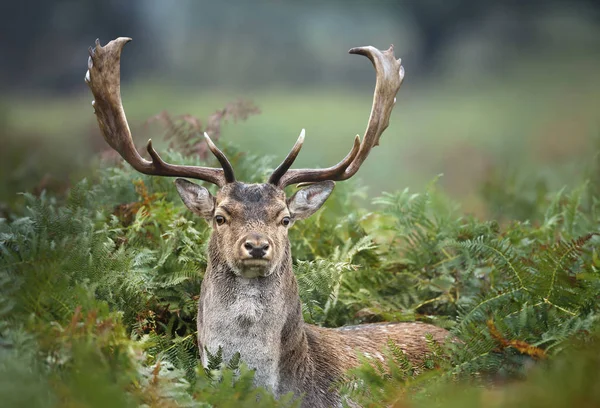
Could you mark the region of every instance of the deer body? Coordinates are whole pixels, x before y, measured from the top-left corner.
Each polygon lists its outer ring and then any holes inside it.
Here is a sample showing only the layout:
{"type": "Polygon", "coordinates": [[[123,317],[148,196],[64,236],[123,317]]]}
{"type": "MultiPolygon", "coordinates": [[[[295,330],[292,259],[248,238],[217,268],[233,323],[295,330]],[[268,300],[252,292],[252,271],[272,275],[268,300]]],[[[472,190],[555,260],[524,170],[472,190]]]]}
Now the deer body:
{"type": "MultiPolygon", "coordinates": [[[[224,361],[231,359],[238,351],[244,362],[255,369],[255,384],[270,389],[277,397],[293,391],[297,395],[305,393],[304,407],[330,407],[339,404],[339,397],[334,393],[328,391],[334,381],[340,378],[346,370],[358,365],[357,352],[362,352],[375,358],[382,358],[381,352],[388,339],[395,340],[413,362],[417,362],[429,351],[424,336],[430,332],[437,341],[443,342],[447,335],[446,331],[437,327],[420,323],[368,324],[337,329],[326,329],[304,323],[296,280],[292,271],[291,258],[286,260],[284,265],[270,277],[254,279],[236,278],[232,271],[213,267],[209,251],[209,265],[202,286],[198,315],[198,338],[201,348],[206,347],[212,355],[222,348],[224,361]],[[281,292],[285,293],[287,301],[272,295],[281,292]]],[[[206,357],[203,350],[203,363],[206,367],[206,357]]]]}
{"type": "MultiPolygon", "coordinates": [[[[207,362],[204,347],[213,355],[222,348],[224,361],[231,359],[238,351],[243,361],[255,370],[255,383],[268,389],[278,396],[291,392],[305,394],[304,405],[308,407],[330,407],[340,403],[338,395],[329,391],[333,382],[341,377],[346,370],[358,364],[357,352],[363,352],[375,358],[382,358],[381,352],[388,339],[393,339],[405,350],[412,361],[416,362],[428,352],[424,334],[431,332],[437,341],[443,341],[448,332],[434,326],[417,323],[382,324],[362,325],[337,329],[326,329],[304,323],[296,278],[293,272],[289,239],[277,237],[286,229],[270,228],[269,235],[274,251],[281,249],[282,255],[278,263],[273,265],[271,275],[248,278],[240,275],[240,271],[231,267],[227,259],[236,253],[237,244],[227,245],[227,237],[220,234],[216,225],[216,232],[211,235],[208,250],[208,266],[202,285],[198,315],[198,339],[205,367],[207,362]],[[275,242],[280,240],[281,248],[275,242]]],[[[247,222],[242,226],[231,225],[226,228],[237,228],[236,236],[245,237],[256,229],[269,230],[268,226],[250,222],[254,219],[269,219],[268,213],[276,214],[278,207],[272,203],[278,194],[271,185],[248,185],[236,182],[217,195],[216,206],[226,205],[232,218],[238,216],[247,222]],[[247,201],[250,196],[260,197],[258,201],[247,201]]]]}
{"type": "Polygon", "coordinates": [[[295,222],[310,216],[320,208],[332,192],[336,181],[346,180],[356,173],[386,128],[404,73],[400,61],[395,59],[392,48],[383,52],[372,47],[354,48],[350,53],[368,56],[376,69],[377,78],[371,115],[362,141],[356,136],[352,150],[343,160],[333,167],[322,169],[290,169],[304,142],[304,129],[289,154],[264,184],[245,184],[235,180],[233,169],[225,156],[205,134],[207,145],[223,168],[174,165],[164,162],[148,141],[147,150],[152,160],[143,159],[135,148],[122,106],[120,94],[120,59],[122,48],[131,39],[119,38],[102,47],[98,42],[90,51],[86,80],[95,98],[93,103],[100,128],[105,139],[134,169],[149,175],[187,177],[211,182],[220,187],[215,197],[204,187],[180,178],[174,182],[185,205],[193,212],[206,220],[212,228],[208,252],[209,260],[200,295],[198,315],[198,337],[203,363],[208,363],[204,349],[214,354],[221,347],[226,361],[239,352],[243,361],[256,371],[255,383],[269,389],[278,396],[291,392],[304,395],[303,405],[307,407],[328,407],[341,405],[339,395],[330,388],[348,369],[358,364],[357,353],[361,352],[373,358],[382,358],[380,353],[388,339],[394,340],[412,362],[419,362],[428,351],[424,334],[431,333],[437,341],[442,341],[449,335],[444,329],[420,323],[372,324],[334,329],[327,329],[305,324],[303,320],[297,282],[293,272],[288,230],[295,222]],[[286,185],[308,183],[288,198],[284,191],[286,185]]]}

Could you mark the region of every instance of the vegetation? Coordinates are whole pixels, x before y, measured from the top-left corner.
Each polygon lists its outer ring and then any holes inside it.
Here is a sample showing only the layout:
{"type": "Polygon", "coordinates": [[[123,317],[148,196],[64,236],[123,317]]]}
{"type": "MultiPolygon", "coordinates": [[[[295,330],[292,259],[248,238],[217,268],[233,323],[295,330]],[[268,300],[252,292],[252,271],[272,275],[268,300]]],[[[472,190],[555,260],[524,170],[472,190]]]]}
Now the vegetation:
{"type": "MultiPolygon", "coordinates": [[[[323,210],[290,230],[305,321],[329,327],[377,321],[427,321],[450,329],[456,340],[443,346],[430,341],[430,356],[421,367],[412,366],[394,343],[388,345],[384,364],[367,359],[339,385],[347,399],[365,406],[553,406],[600,405],[598,382],[600,259],[598,252],[600,217],[599,162],[590,166],[590,177],[554,193],[510,178],[489,176],[481,190],[492,221],[465,214],[439,189],[435,179],[423,193],[400,191],[375,197],[372,207],[363,206],[365,191],[354,182],[340,183],[323,210]]],[[[211,356],[208,370],[199,365],[195,323],[196,303],[206,265],[205,246],[210,231],[204,222],[186,210],[168,179],[146,177],[106,156],[106,163],[62,193],[23,194],[24,207],[7,211],[0,225],[0,399],[10,407],[255,406],[258,398],[263,406],[298,406],[300,397],[289,395],[277,401],[265,390],[252,388],[252,372],[240,361],[223,362],[219,355],[211,356]]],[[[209,125],[216,135],[223,119],[243,118],[257,108],[238,102],[204,123],[189,117],[175,118],[165,114],[159,118],[166,126],[171,149],[163,156],[169,161],[188,164],[203,164],[201,132],[209,125]]],[[[262,181],[273,165],[267,158],[242,151],[221,140],[240,180],[262,181]]]]}

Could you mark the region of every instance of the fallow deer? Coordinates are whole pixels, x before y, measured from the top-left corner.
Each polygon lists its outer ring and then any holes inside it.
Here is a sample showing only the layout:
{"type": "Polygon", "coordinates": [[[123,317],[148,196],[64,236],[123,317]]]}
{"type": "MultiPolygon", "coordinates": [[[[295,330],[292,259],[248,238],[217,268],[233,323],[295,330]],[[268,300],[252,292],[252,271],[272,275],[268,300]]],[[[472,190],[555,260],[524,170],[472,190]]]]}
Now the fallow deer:
{"type": "Polygon", "coordinates": [[[100,129],[107,143],[138,171],[149,175],[192,178],[216,184],[219,188],[215,197],[205,188],[181,178],[175,180],[176,187],[185,205],[194,213],[205,219],[212,228],[208,249],[208,264],[202,285],[197,314],[198,340],[203,362],[206,366],[205,348],[212,354],[222,347],[225,361],[239,352],[243,361],[255,370],[255,384],[271,390],[277,397],[289,392],[304,396],[303,407],[327,407],[340,405],[340,396],[329,388],[346,370],[358,364],[357,352],[366,353],[378,358],[388,339],[394,340],[414,363],[420,361],[428,351],[424,335],[431,333],[436,341],[444,341],[449,332],[435,326],[416,322],[404,323],[370,324],[329,329],[306,324],[303,320],[297,282],[293,272],[288,230],[295,222],[308,217],[318,210],[332,192],[335,182],[348,179],[356,173],[387,127],[397,93],[403,80],[404,70],[400,61],[395,59],[392,46],[384,52],[370,46],[350,49],[349,53],[367,56],[376,69],[376,83],[372,110],[362,142],[357,134],[351,152],[334,167],[319,169],[290,169],[303,144],[304,130],[300,135],[292,150],[264,184],[247,184],[236,180],[230,162],[205,133],[206,143],[220,163],[221,168],[211,168],[168,164],[160,157],[149,140],[147,147],[151,160],[144,159],[135,148],[122,105],[120,91],[120,58],[123,46],[131,39],[117,38],[103,47],[96,41],[95,47],[89,49],[88,71],[85,78],[94,96],[93,104],[100,129]],[[287,185],[306,183],[288,199],[283,191],[287,185]]]}

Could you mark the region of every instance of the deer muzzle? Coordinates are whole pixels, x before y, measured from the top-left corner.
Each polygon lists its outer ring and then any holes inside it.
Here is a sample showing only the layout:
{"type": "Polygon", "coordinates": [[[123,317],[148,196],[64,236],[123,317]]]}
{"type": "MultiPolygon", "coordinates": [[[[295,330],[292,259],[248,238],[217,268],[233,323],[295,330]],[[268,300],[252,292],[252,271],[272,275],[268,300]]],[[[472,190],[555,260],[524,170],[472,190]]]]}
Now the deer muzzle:
{"type": "Polygon", "coordinates": [[[273,244],[266,235],[258,233],[249,233],[238,240],[238,263],[241,276],[248,278],[252,278],[262,276],[266,276],[270,274],[273,260],[273,244]]]}
{"type": "Polygon", "coordinates": [[[241,247],[240,249],[241,259],[245,261],[270,261],[272,257],[272,246],[269,240],[265,235],[256,233],[251,233],[241,239],[241,247]]]}

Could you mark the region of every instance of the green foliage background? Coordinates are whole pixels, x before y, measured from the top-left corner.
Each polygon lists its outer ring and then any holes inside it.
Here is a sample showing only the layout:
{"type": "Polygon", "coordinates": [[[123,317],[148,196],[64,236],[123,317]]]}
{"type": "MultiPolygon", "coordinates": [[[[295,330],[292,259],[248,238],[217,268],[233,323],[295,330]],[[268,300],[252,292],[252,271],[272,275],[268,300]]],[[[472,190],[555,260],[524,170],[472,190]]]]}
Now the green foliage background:
{"type": "MultiPolygon", "coordinates": [[[[577,400],[600,406],[597,388],[599,347],[597,335],[600,257],[598,253],[600,212],[599,165],[590,162],[588,175],[557,192],[535,187],[539,182],[489,176],[481,190],[494,219],[484,220],[465,214],[439,190],[436,179],[421,194],[404,190],[380,195],[365,209],[366,191],[355,182],[340,183],[323,210],[290,231],[305,321],[329,327],[379,321],[427,321],[451,330],[457,341],[446,345],[430,344],[431,354],[422,367],[412,367],[395,344],[388,344],[386,363],[366,361],[339,386],[348,399],[364,406],[394,405],[399,406],[573,406],[577,400]]],[[[266,391],[252,387],[252,372],[240,361],[224,362],[214,355],[207,371],[198,364],[195,321],[196,305],[206,264],[205,245],[210,231],[205,223],[184,209],[170,180],[140,175],[129,167],[116,164],[95,168],[91,177],[79,181],[65,194],[24,194],[25,208],[9,212],[0,222],[0,397],[9,407],[255,406],[258,397],[263,406],[298,406],[300,399],[290,395],[277,401],[266,391]]],[[[165,160],[185,164],[207,164],[197,153],[201,146],[199,129],[170,127],[172,149],[165,154],[165,160]]],[[[240,180],[263,181],[274,164],[263,157],[239,151],[236,147],[222,142],[240,180]]]]}

